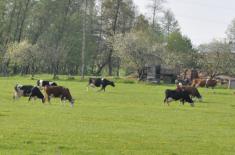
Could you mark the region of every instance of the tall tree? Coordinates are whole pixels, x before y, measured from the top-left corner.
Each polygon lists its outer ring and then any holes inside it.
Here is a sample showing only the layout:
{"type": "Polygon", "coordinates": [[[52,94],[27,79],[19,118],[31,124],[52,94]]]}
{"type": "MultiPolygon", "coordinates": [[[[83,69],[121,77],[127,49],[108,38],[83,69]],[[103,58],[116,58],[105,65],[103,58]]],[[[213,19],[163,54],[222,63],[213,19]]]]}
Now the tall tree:
{"type": "Polygon", "coordinates": [[[175,18],[173,13],[172,13],[169,9],[165,11],[164,14],[164,15],[161,21],[162,21],[161,24],[164,32],[167,38],[170,34],[170,33],[175,32],[181,31],[180,30],[179,25],[177,20],[175,18]]]}
{"type": "Polygon", "coordinates": [[[232,50],[233,51],[235,51],[235,19],[233,19],[233,20],[229,26],[228,27],[226,32],[228,40],[229,40],[232,50]]]}
{"type": "Polygon", "coordinates": [[[163,4],[167,1],[165,0],[151,0],[151,3],[147,6],[151,9],[152,15],[152,26],[154,30],[155,28],[155,27],[157,24],[156,18],[158,17],[159,13],[161,13],[163,10],[163,4]]]}

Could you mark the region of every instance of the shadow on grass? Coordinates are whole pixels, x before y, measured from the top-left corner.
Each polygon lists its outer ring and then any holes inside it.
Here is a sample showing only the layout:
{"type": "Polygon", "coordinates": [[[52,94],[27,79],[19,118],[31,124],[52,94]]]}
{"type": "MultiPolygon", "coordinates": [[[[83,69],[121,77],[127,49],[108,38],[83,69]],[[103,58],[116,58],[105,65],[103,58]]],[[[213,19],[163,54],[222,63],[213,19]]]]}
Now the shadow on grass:
{"type": "Polygon", "coordinates": [[[5,117],[9,115],[4,114],[0,114],[0,117],[5,117]]]}

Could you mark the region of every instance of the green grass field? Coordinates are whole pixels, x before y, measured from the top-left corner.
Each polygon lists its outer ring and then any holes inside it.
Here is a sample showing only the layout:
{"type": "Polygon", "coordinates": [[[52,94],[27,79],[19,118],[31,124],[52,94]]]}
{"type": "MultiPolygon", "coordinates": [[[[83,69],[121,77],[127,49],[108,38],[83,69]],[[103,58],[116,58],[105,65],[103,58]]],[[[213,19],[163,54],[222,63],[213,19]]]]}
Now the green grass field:
{"type": "Polygon", "coordinates": [[[21,98],[17,101],[13,102],[12,97],[13,88],[16,83],[36,85],[36,80],[30,80],[29,77],[13,77],[9,78],[0,78],[0,155],[40,155],[44,154],[53,155],[53,154],[60,155],[86,154],[93,155],[153,155],[192,155],[211,154],[209,155],[235,154],[235,97],[232,90],[220,89],[216,89],[214,94],[212,91],[201,88],[200,91],[204,98],[204,102],[197,102],[193,108],[189,104],[181,105],[177,102],[172,102],[170,106],[163,105],[164,89],[171,88],[175,86],[164,86],[140,84],[132,84],[116,83],[116,88],[108,87],[105,93],[95,91],[98,89],[91,89],[87,93],[86,88],[87,82],[70,81],[62,80],[57,82],[59,84],[70,88],[72,96],[76,99],[74,107],[72,109],[67,101],[66,107],[61,104],[59,99],[52,99],[50,106],[47,102],[44,106],[39,100],[28,102],[26,98],[21,98]]]}

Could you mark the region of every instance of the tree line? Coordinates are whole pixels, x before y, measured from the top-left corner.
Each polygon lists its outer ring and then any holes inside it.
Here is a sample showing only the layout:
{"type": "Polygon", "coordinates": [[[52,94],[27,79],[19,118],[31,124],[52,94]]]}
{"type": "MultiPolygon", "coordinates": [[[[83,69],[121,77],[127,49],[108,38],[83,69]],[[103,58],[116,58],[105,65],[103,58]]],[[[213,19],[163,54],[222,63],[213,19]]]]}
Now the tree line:
{"type": "Polygon", "coordinates": [[[227,37],[227,41],[213,41],[208,44],[204,44],[194,48],[190,39],[182,34],[177,20],[171,10],[164,7],[166,0],[150,0],[148,8],[151,13],[151,19],[139,13],[135,5],[132,0],[0,0],[0,71],[1,75],[6,76],[18,74],[24,75],[25,74],[47,73],[52,74],[55,79],[58,74],[77,75],[101,75],[120,76],[120,71],[126,74],[136,73],[140,77],[145,66],[152,61],[158,61],[163,64],[173,67],[180,65],[183,68],[195,68],[207,71],[212,75],[219,74],[234,74],[235,62],[235,56],[232,52],[235,42],[235,20],[228,26],[227,37]]]}

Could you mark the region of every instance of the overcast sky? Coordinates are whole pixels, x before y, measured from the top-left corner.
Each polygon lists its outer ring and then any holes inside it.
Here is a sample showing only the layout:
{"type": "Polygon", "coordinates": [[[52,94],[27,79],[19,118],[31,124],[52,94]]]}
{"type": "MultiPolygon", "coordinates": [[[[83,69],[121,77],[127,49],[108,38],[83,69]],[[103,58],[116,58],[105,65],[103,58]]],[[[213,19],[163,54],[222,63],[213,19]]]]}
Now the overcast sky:
{"type": "MultiPolygon", "coordinates": [[[[166,0],[169,1],[165,4],[165,8],[170,8],[173,12],[180,25],[182,33],[190,38],[195,45],[200,45],[198,44],[209,42],[213,39],[221,39],[226,37],[225,33],[228,26],[235,17],[235,0],[179,0],[166,0]]],[[[146,7],[150,2],[152,0],[133,0],[138,7],[139,11],[144,14],[148,16],[148,8],[146,7]]]]}

